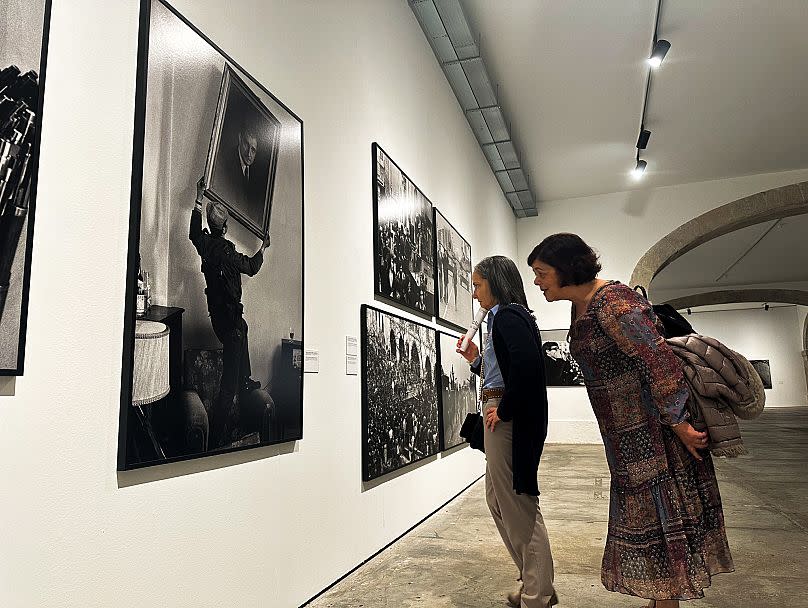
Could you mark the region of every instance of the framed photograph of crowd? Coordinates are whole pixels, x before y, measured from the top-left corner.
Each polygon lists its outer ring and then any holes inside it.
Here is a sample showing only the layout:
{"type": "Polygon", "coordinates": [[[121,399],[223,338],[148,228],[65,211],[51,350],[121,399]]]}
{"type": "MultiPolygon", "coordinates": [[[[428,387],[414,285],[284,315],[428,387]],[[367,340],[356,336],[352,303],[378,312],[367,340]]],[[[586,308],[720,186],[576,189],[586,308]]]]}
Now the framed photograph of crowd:
{"type": "Polygon", "coordinates": [[[770,360],[750,360],[750,362],[762,381],[764,389],[771,389],[773,388],[770,364],[770,360]]]}
{"type": "Polygon", "coordinates": [[[545,370],[547,386],[583,386],[584,382],[580,368],[570,353],[569,345],[567,340],[569,329],[557,329],[555,330],[541,330],[542,346],[542,354],[545,370]]]}
{"type": "Polygon", "coordinates": [[[439,380],[441,415],[441,450],[448,450],[465,442],[458,434],[467,414],[477,410],[477,376],[471,372],[469,364],[461,355],[456,352],[457,337],[439,331],[439,380]]]}
{"type": "Polygon", "coordinates": [[[142,0],[136,96],[128,263],[123,342],[118,468],[124,470],[296,440],[302,438],[303,267],[303,123],[297,115],[167,2],[160,0],[142,0]]]}
{"type": "Polygon", "coordinates": [[[0,5],[0,131],[0,376],[18,376],[23,374],[26,342],[29,284],[32,255],[33,227],[36,203],[43,100],[51,8],[51,0],[4,0],[0,5]]]}
{"type": "Polygon", "coordinates": [[[471,275],[472,271],[471,254],[471,246],[449,222],[438,209],[434,207],[435,257],[437,270],[436,301],[436,318],[460,330],[465,330],[473,318],[472,311],[472,296],[471,275]]]}
{"type": "Polygon", "coordinates": [[[433,316],[435,312],[433,217],[431,202],[375,141],[372,145],[372,187],[373,193],[375,293],[400,305],[427,316],[433,316]]]}
{"type": "Polygon", "coordinates": [[[363,481],[369,481],[438,453],[440,449],[440,432],[437,378],[438,356],[435,330],[420,324],[364,304],[361,309],[362,371],[362,445],[363,481]]]}

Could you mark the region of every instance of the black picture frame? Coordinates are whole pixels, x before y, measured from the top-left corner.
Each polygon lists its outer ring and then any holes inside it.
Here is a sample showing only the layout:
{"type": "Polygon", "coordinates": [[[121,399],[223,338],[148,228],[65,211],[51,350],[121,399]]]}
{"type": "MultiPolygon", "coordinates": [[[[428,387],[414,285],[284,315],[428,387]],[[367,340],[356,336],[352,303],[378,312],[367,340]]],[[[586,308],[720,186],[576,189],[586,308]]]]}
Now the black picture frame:
{"type": "Polygon", "coordinates": [[[280,136],[281,123],[229,64],[225,64],[205,171],[206,193],[212,199],[223,203],[234,217],[262,240],[266,235],[269,227],[280,136]],[[251,166],[255,179],[250,178],[249,170],[238,165],[243,162],[240,155],[242,122],[254,131],[257,143],[252,149],[255,155],[251,166]]]}
{"type": "Polygon", "coordinates": [[[751,364],[759,376],[763,385],[764,389],[768,390],[773,388],[770,360],[750,360],[751,364]]]}
{"type": "MultiPolygon", "coordinates": [[[[123,471],[300,440],[303,435],[303,389],[302,356],[304,345],[304,207],[304,133],[302,120],[166,0],[141,0],[138,50],[128,247],[124,315],[117,469],[123,471]],[[140,241],[143,231],[144,162],[147,138],[147,109],[152,18],[157,9],[157,18],[171,19],[171,27],[187,28],[210,55],[239,74],[267,103],[271,102],[273,111],[284,124],[284,137],[293,137],[283,144],[291,155],[286,164],[289,175],[275,175],[275,205],[279,205],[278,180],[284,179],[284,202],[287,214],[299,222],[299,231],[288,229],[272,239],[272,246],[286,238],[295,260],[282,262],[293,270],[281,269],[291,276],[290,299],[295,302],[292,313],[299,322],[289,334],[289,324],[277,335],[272,334],[272,364],[261,369],[269,369],[273,379],[266,391],[275,403],[275,408],[264,407],[265,414],[272,417],[273,427],[267,424],[267,417],[257,420],[257,440],[233,441],[220,448],[195,451],[167,450],[164,458],[152,454],[145,457],[132,448],[136,434],[146,446],[149,438],[144,438],[143,421],[132,416],[133,372],[135,344],[136,302],[140,257],[152,253],[142,249],[140,241]]],[[[197,309],[195,330],[212,331],[205,304],[205,296],[201,287],[190,300],[197,309]]],[[[193,193],[181,203],[186,219],[171,228],[186,248],[189,243],[195,256],[194,246],[188,239],[187,221],[193,207],[193,193]]],[[[184,398],[184,369],[177,385],[172,361],[170,393],[166,398],[178,406],[178,396],[184,398]]],[[[182,307],[156,306],[145,317],[167,315],[173,319],[184,313],[182,307]]],[[[261,246],[254,231],[239,227],[242,232],[238,237],[250,240],[250,254],[261,246]]],[[[165,428],[154,433],[158,440],[175,437],[171,433],[177,420],[171,420],[165,428]]],[[[204,283],[197,258],[184,267],[194,270],[194,280],[204,283]]],[[[204,130],[201,126],[193,143],[200,151],[199,160],[207,160],[200,146],[204,130]]],[[[180,339],[180,362],[185,350],[182,331],[171,334],[180,339]]],[[[262,294],[261,298],[270,306],[275,295],[262,294]]],[[[162,131],[151,132],[152,137],[166,137],[162,131]]],[[[253,326],[253,331],[266,332],[267,327],[253,326]]],[[[210,351],[222,350],[218,341],[210,351]]],[[[211,84],[216,71],[210,68],[211,84]]],[[[156,414],[161,409],[155,406],[151,411],[156,414]]],[[[228,238],[235,229],[231,223],[228,238]]],[[[185,272],[171,267],[171,272],[185,272]]],[[[280,272],[277,267],[266,272],[280,272]]],[[[210,124],[215,120],[211,111],[210,124]]],[[[250,391],[249,400],[256,395],[250,391]]],[[[198,176],[205,168],[200,166],[198,176]]]]}
{"type": "Polygon", "coordinates": [[[438,321],[459,331],[464,331],[473,319],[473,290],[471,282],[472,266],[471,245],[437,208],[433,206],[433,216],[435,275],[435,316],[438,321]],[[440,249],[446,249],[447,241],[454,245],[451,255],[443,256],[440,249]],[[454,300],[454,306],[450,307],[451,300],[454,300]],[[457,259],[458,252],[462,259],[457,259]],[[449,275],[453,275],[450,282],[449,275]]]}
{"type": "Polygon", "coordinates": [[[362,349],[361,354],[362,380],[362,477],[365,482],[381,477],[440,453],[440,413],[439,409],[437,332],[432,328],[384,310],[363,304],[360,313],[362,349]],[[422,364],[420,360],[421,352],[414,343],[409,345],[400,333],[397,341],[394,326],[419,333],[425,340],[431,338],[431,346],[422,364]],[[369,318],[371,314],[382,323],[381,330],[370,326],[369,318]],[[414,382],[416,378],[424,381],[420,393],[415,393],[414,382]],[[384,328],[384,317],[389,318],[390,336],[384,328]],[[425,415],[423,420],[419,420],[416,409],[425,415]],[[414,348],[418,359],[413,361],[412,353],[414,348]],[[384,446],[382,437],[390,437],[384,446]]]}
{"type": "Polygon", "coordinates": [[[433,317],[435,310],[434,288],[435,284],[434,235],[432,203],[377,142],[371,144],[374,236],[374,293],[383,299],[427,317],[433,317]],[[412,198],[412,212],[408,212],[406,199],[409,194],[412,198]],[[418,263],[419,269],[413,274],[411,266],[418,263]]]}
{"type": "Polygon", "coordinates": [[[542,359],[545,369],[546,386],[551,387],[584,387],[583,375],[578,364],[572,356],[569,349],[569,329],[552,329],[548,330],[540,330],[542,343],[541,348],[542,359]]]}
{"type": "MultiPolygon", "coordinates": [[[[43,111],[46,86],[47,63],[52,6],[52,0],[43,0],[42,7],[41,25],[42,33],[39,48],[39,61],[33,61],[30,67],[37,66],[39,93],[33,127],[35,131],[34,140],[31,152],[31,179],[29,189],[29,197],[24,236],[20,235],[14,256],[15,262],[13,267],[9,293],[3,316],[7,318],[7,328],[0,322],[1,333],[0,338],[0,360],[8,359],[0,364],[0,376],[20,376],[24,375],[30,285],[35,218],[36,214],[43,111]],[[21,265],[21,276],[16,275],[20,286],[19,293],[13,288],[16,270],[21,265]]],[[[17,0],[29,8],[35,3],[31,0],[17,0]]],[[[0,58],[0,68],[7,67],[4,58],[0,58]]],[[[27,71],[26,67],[21,66],[23,71],[27,71]]]]}
{"type": "Polygon", "coordinates": [[[456,346],[459,336],[438,330],[438,384],[440,412],[440,451],[447,451],[468,442],[458,435],[467,413],[477,412],[478,390],[478,376],[470,371],[470,365],[460,354],[456,353],[456,346]],[[457,365],[450,368],[446,363],[450,361],[457,365]],[[452,396],[452,403],[448,402],[448,396],[452,396]],[[463,403],[456,403],[459,397],[463,403]],[[456,369],[456,374],[451,373],[456,369]]]}

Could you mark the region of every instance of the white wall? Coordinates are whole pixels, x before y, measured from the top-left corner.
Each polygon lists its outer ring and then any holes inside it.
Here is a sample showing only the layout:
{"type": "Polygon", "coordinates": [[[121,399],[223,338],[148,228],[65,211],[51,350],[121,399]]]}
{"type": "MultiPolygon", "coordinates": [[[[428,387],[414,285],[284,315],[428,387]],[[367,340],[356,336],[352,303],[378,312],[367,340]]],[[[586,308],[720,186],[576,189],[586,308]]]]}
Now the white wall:
{"type": "MultiPolygon", "coordinates": [[[[562,200],[541,203],[538,217],[519,220],[517,224],[518,246],[518,263],[527,286],[532,283],[533,275],[526,263],[527,255],[545,237],[556,232],[575,232],[600,253],[603,266],[602,277],[628,282],[636,263],[660,239],[684,223],[716,207],[767,189],[808,180],[808,169],[780,173],[766,174],[562,200]]],[[[585,393],[582,389],[557,388],[549,389],[550,419],[549,441],[560,442],[599,441],[599,433],[585,393]]],[[[547,303],[537,288],[527,287],[528,302],[536,312],[541,329],[568,328],[570,321],[570,303],[547,303]]]]}
{"type": "Polygon", "coordinates": [[[766,311],[761,308],[752,310],[728,310],[712,312],[693,311],[688,319],[698,333],[714,337],[749,359],[769,359],[772,379],[772,389],[766,391],[766,407],[808,405],[808,399],[801,355],[802,345],[801,332],[797,330],[798,311],[796,306],[775,306],[766,311]]]}
{"type": "Polygon", "coordinates": [[[344,336],[359,334],[359,304],[373,300],[370,144],[378,140],[472,244],[474,260],[493,253],[516,254],[516,223],[406,2],[292,2],[256,0],[178,0],[175,6],[305,120],[305,326],[307,346],[320,348],[320,374],[305,376],[304,439],[293,446],[265,448],[123,474],[115,473],[132,140],[138,15],[137,1],[54,0],[43,132],[40,189],[34,249],[26,374],[16,384],[16,396],[0,400],[0,605],[7,607],[56,606],[298,606],[461,490],[484,471],[482,456],[468,449],[428,461],[379,485],[361,483],[360,379],[344,375],[344,336]]]}

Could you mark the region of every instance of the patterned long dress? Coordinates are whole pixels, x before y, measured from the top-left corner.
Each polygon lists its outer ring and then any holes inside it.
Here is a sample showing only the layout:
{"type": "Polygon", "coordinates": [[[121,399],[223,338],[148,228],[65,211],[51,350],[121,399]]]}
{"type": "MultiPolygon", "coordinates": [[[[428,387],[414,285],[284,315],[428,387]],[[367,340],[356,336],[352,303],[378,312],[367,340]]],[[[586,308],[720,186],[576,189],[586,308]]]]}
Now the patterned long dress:
{"type": "Polygon", "coordinates": [[[712,460],[705,451],[701,462],[691,456],[670,426],[688,418],[686,403],[688,395],[680,364],[659,333],[658,320],[648,302],[626,286],[613,281],[597,290],[584,314],[572,323],[570,351],[581,367],[590,400],[601,431],[611,475],[610,507],[607,539],[602,564],[602,582],[606,589],[649,599],[699,599],[715,574],[735,570],[726,537],[721,501],[712,460]]]}

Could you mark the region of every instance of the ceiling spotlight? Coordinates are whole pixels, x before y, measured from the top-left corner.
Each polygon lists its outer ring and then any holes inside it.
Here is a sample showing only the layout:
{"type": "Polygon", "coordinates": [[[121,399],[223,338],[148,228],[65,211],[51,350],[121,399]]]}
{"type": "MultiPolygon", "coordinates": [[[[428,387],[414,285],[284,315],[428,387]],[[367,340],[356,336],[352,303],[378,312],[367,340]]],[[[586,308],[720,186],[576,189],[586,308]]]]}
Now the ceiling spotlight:
{"type": "Polygon", "coordinates": [[[687,308],[687,314],[690,315],[692,314],[691,308],[687,308]]]}
{"type": "Polygon", "coordinates": [[[655,42],[650,58],[647,60],[651,67],[655,69],[659,67],[670,48],[672,46],[667,40],[661,39],[655,42]]]}
{"type": "Polygon", "coordinates": [[[638,160],[636,166],[632,172],[632,176],[636,181],[642,178],[647,166],[647,162],[644,160],[638,160]]]}
{"type": "Polygon", "coordinates": [[[764,306],[764,310],[767,311],[768,311],[770,307],[768,303],[765,303],[764,306]]]}
{"type": "Polygon", "coordinates": [[[650,130],[642,129],[638,138],[636,148],[642,150],[646,149],[651,134],[650,130]]]}

